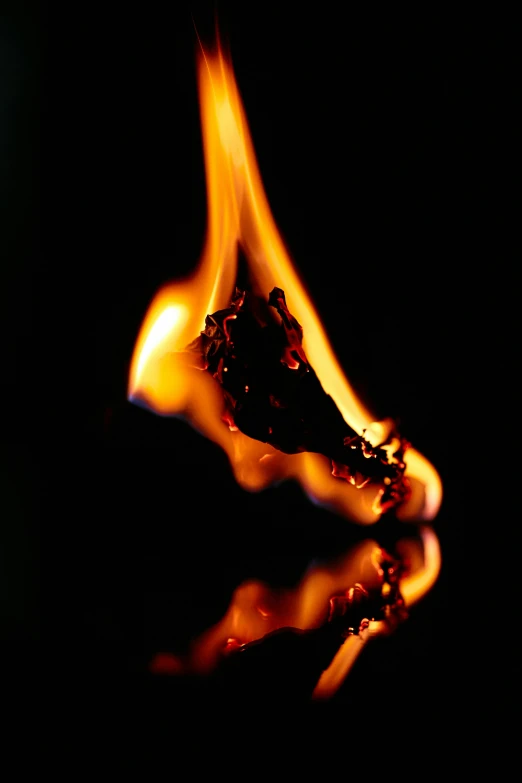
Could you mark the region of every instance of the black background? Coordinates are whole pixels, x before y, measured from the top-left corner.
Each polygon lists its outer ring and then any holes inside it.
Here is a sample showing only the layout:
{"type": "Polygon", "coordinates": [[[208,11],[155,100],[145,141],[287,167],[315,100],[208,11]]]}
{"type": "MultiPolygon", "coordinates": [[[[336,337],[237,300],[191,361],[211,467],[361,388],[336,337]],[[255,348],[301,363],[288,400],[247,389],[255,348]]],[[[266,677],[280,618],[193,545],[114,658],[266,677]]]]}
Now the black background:
{"type": "MultiPolygon", "coordinates": [[[[235,586],[253,576],[277,586],[295,585],[311,560],[342,552],[367,533],[311,504],[292,483],[252,496],[236,487],[223,454],[180,421],[160,418],[126,403],[126,383],[134,342],[149,302],[160,285],[194,270],[203,246],[206,206],[195,62],[196,26],[203,41],[211,42],[215,11],[209,2],[113,9],[79,6],[55,20],[21,12],[7,20],[5,38],[15,73],[7,106],[7,195],[4,225],[12,291],[5,303],[18,374],[7,396],[18,404],[6,423],[6,481],[13,497],[4,553],[10,551],[4,636],[12,640],[38,640],[44,619],[61,660],[68,660],[78,680],[109,694],[120,684],[127,700],[151,696],[172,715],[190,705],[224,707],[240,697],[212,681],[184,683],[146,678],[146,663],[157,649],[179,650],[223,615],[235,586]],[[33,336],[18,308],[33,262],[33,336]],[[53,589],[38,587],[41,566],[53,589]],[[27,489],[35,476],[36,496],[27,489]]],[[[320,711],[355,710],[370,722],[378,715],[417,715],[420,721],[464,711],[496,691],[497,663],[483,664],[505,595],[506,540],[498,502],[516,488],[503,485],[504,467],[494,463],[511,409],[492,412],[490,390],[503,392],[513,358],[502,339],[515,329],[510,299],[515,251],[503,242],[513,213],[511,142],[517,102],[511,80],[519,57],[508,36],[509,20],[364,13],[317,6],[218,4],[221,34],[229,46],[271,209],[350,381],[377,416],[396,416],[406,437],[437,467],[444,485],[444,502],[435,524],[442,545],[443,567],[437,584],[395,634],[368,647],[335,697],[320,711]]]]}

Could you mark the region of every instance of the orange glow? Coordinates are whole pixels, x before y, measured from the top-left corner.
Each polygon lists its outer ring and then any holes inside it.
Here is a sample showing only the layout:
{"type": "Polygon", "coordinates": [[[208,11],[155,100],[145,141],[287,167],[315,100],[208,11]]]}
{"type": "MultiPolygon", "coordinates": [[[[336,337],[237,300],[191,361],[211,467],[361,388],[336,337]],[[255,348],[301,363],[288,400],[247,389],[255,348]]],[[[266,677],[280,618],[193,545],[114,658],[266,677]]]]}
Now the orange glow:
{"type": "MultiPolygon", "coordinates": [[[[359,489],[333,474],[331,460],[316,453],[286,454],[263,442],[252,439],[224,420],[223,392],[216,379],[196,365],[197,357],[185,350],[204,328],[206,315],[229,306],[236,285],[238,246],[244,251],[253,292],[267,299],[274,286],[284,290],[288,308],[303,327],[303,348],[326,393],[332,397],[347,424],[377,447],[388,424],[376,421],[355,394],[336,357],[310,297],[293,264],[272,216],[260,175],[246,117],[231,65],[218,45],[216,53],[201,53],[198,60],[198,82],[206,176],[207,208],[206,240],[198,267],[190,278],[163,286],[153,300],[143,321],[132,358],[128,391],[129,399],[162,415],[181,415],[197,430],[225,450],[237,482],[248,491],[258,491],[282,479],[295,479],[313,501],[362,526],[377,522],[381,513],[376,503],[381,488],[371,483],[359,489]]],[[[359,581],[366,587],[379,585],[375,541],[368,541],[350,551],[341,562],[309,572],[294,590],[275,591],[256,581],[238,586],[225,616],[195,642],[182,664],[168,662],[169,670],[209,672],[223,654],[286,625],[308,630],[326,623],[329,598],[359,581]]],[[[405,455],[406,471],[413,493],[396,511],[401,521],[427,522],[436,516],[442,499],[441,481],[435,469],[425,457],[410,446],[405,455]]],[[[362,636],[349,636],[318,683],[314,696],[327,699],[339,686],[367,639],[386,631],[385,623],[373,621],[362,636]]],[[[426,527],[422,532],[424,552],[420,566],[400,582],[407,606],[413,604],[433,585],[441,565],[436,535],[426,527]]]]}
{"type": "MultiPolygon", "coordinates": [[[[381,572],[379,564],[380,548],[374,540],[368,539],[352,549],[342,557],[323,566],[310,569],[294,589],[274,589],[259,581],[245,582],[236,589],[226,612],[222,619],[192,642],[189,652],[183,658],[162,653],[155,656],[149,667],[152,672],[172,674],[194,673],[206,674],[213,670],[223,655],[234,653],[243,645],[259,639],[272,632],[288,627],[306,630],[320,627],[327,622],[330,597],[346,593],[346,588],[360,581],[369,590],[380,587],[381,572]]],[[[328,699],[336,692],[368,640],[392,631],[396,624],[393,615],[389,621],[372,621],[362,634],[348,636],[319,680],[313,693],[313,699],[328,699]]],[[[412,541],[404,543],[403,552],[417,566],[401,580],[401,591],[408,607],[412,605],[435,582],[440,564],[440,555],[437,539],[431,530],[421,530],[422,545],[412,541]]]]}
{"type": "Polygon", "coordinates": [[[275,590],[260,581],[249,581],[239,586],[235,591],[228,609],[223,618],[194,642],[186,664],[188,669],[204,673],[210,671],[215,666],[228,642],[233,638],[238,646],[259,639],[269,633],[285,627],[292,627],[304,630],[320,627],[327,621],[330,596],[343,592],[355,582],[362,582],[368,587],[377,587],[380,579],[374,553],[381,551],[375,541],[368,540],[350,550],[343,558],[325,567],[311,569],[294,589],[275,590]]]}
{"type": "MultiPolygon", "coordinates": [[[[324,671],[317,684],[312,695],[313,699],[320,700],[324,700],[330,698],[338,690],[339,686],[344,680],[355,661],[365,645],[368,638],[369,627],[367,634],[360,636],[349,636],[345,641],[335,656],[327,670],[324,671]]],[[[377,622],[371,625],[379,625],[377,622]]]]}
{"type": "Polygon", "coordinates": [[[411,607],[420,600],[433,585],[438,577],[441,565],[441,556],[439,543],[438,539],[433,530],[427,527],[423,527],[420,531],[423,545],[423,553],[422,557],[423,561],[422,567],[405,577],[401,581],[401,592],[407,606],[411,607]]]}
{"type": "MultiPolygon", "coordinates": [[[[437,537],[430,528],[422,528],[420,532],[422,543],[421,551],[416,543],[403,541],[401,549],[403,557],[407,557],[413,562],[418,561],[418,568],[414,569],[400,581],[401,593],[408,608],[415,603],[433,586],[439,574],[441,563],[440,549],[437,537]]],[[[365,644],[369,639],[386,633],[393,629],[393,625],[389,625],[383,621],[371,622],[366,632],[358,636],[351,636],[347,638],[335,656],[327,670],[323,672],[313,692],[313,699],[328,699],[337,691],[365,644]]]]}
{"type": "MultiPolygon", "coordinates": [[[[295,269],[272,216],[260,175],[246,117],[231,65],[218,47],[217,54],[201,54],[198,65],[199,91],[205,162],[208,211],[206,242],[198,268],[191,279],[163,287],[155,297],[146,315],[134,350],[129,381],[129,397],[164,415],[183,415],[200,432],[217,443],[226,451],[237,481],[247,490],[258,491],[277,480],[292,478],[298,481],[312,499],[361,524],[371,524],[377,520],[380,512],[374,505],[378,489],[374,483],[361,490],[333,476],[330,461],[317,454],[286,455],[235,430],[231,431],[222,420],[223,402],[221,390],[213,379],[190,364],[184,348],[203,330],[206,315],[229,305],[236,281],[238,244],[242,247],[247,260],[253,291],[266,298],[274,286],[284,289],[289,310],[303,327],[305,352],[327,393],[331,395],[348,425],[359,434],[366,428],[368,439],[378,443],[381,428],[354,393],[340,366],[309,296],[295,269]]],[[[412,497],[400,507],[399,517],[404,520],[432,519],[441,503],[441,482],[433,466],[411,447],[407,453],[406,476],[412,481],[412,497]]]]}

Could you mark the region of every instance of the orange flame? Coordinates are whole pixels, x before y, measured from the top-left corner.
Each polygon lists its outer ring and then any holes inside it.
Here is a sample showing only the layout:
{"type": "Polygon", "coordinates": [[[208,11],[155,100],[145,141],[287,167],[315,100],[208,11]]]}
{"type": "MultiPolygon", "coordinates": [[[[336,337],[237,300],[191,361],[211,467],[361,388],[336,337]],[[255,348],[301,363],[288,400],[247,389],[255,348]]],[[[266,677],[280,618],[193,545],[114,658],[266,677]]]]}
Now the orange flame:
{"type": "MultiPolygon", "coordinates": [[[[130,371],[129,396],[164,415],[185,415],[192,424],[226,451],[238,482],[246,489],[258,490],[281,478],[296,478],[313,499],[363,524],[375,522],[380,512],[374,507],[375,485],[360,490],[332,476],[330,461],[317,454],[285,455],[236,431],[230,431],[221,420],[223,402],[220,390],[212,378],[187,365],[179,354],[203,329],[206,315],[229,305],[236,281],[238,243],[243,247],[255,291],[266,298],[274,285],[284,289],[289,309],[303,327],[305,351],[325,390],[333,399],[348,425],[359,434],[366,429],[366,437],[378,445],[385,425],[376,423],[351,388],[332,349],[306,289],[297,274],[272,216],[259,172],[244,110],[231,66],[218,48],[217,55],[202,55],[199,60],[199,88],[207,184],[208,220],[206,243],[198,269],[191,279],[165,286],[155,297],[144,320],[135,348],[130,371]]],[[[412,497],[398,512],[403,519],[432,519],[441,503],[441,482],[433,466],[412,447],[408,452],[406,473],[413,487],[412,497]]]]}
{"type": "Polygon", "coordinates": [[[367,540],[351,550],[335,563],[310,569],[295,589],[285,590],[275,590],[258,581],[250,581],[242,584],[236,589],[228,609],[221,621],[194,642],[190,656],[190,667],[202,672],[209,671],[218,660],[228,640],[233,639],[240,644],[246,644],[284,627],[292,627],[306,630],[319,627],[327,621],[329,602],[330,597],[345,590],[347,586],[360,582],[369,587],[378,587],[379,577],[375,554],[381,551],[375,541],[367,540]]]}
{"type": "MultiPolygon", "coordinates": [[[[412,561],[420,558],[421,562],[417,568],[412,568],[409,574],[401,580],[401,590],[406,606],[410,607],[420,599],[434,584],[439,574],[441,563],[440,549],[437,537],[431,529],[426,527],[421,530],[423,546],[423,555],[419,552],[415,542],[402,542],[403,556],[411,557],[412,561]]],[[[337,690],[349,671],[368,639],[385,633],[389,630],[383,621],[377,621],[370,624],[365,634],[358,636],[349,636],[340,648],[328,668],[322,674],[312,694],[315,699],[326,699],[331,697],[337,690]]]]}
{"type": "MultiPolygon", "coordinates": [[[[210,672],[218,663],[222,655],[285,627],[290,627],[308,630],[321,627],[327,621],[329,597],[344,593],[347,586],[360,582],[369,590],[378,588],[380,584],[379,556],[382,550],[374,540],[369,539],[354,547],[337,560],[321,567],[310,568],[295,589],[273,589],[261,582],[252,580],[242,584],[236,589],[226,612],[221,620],[192,642],[188,655],[175,657],[161,652],[151,662],[150,671],[172,674],[191,673],[204,674],[210,672]]],[[[440,567],[440,552],[437,537],[428,527],[421,530],[422,546],[413,540],[402,542],[402,554],[415,564],[408,575],[401,580],[401,591],[407,607],[412,605],[435,583],[440,567]]],[[[367,641],[371,638],[388,632],[394,628],[384,621],[372,621],[364,633],[348,637],[318,681],[313,693],[314,699],[328,699],[335,693],[367,641]]]]}
{"type": "MultiPolygon", "coordinates": [[[[185,349],[203,329],[206,315],[228,306],[236,284],[238,244],[246,256],[253,291],[266,299],[274,286],[284,289],[288,308],[303,327],[303,348],[326,393],[331,396],[348,425],[375,445],[382,442],[387,422],[375,422],[346,379],[304,285],[296,271],[273,218],[262,183],[245,113],[231,65],[218,45],[216,53],[201,53],[198,60],[198,80],[206,175],[208,212],[206,240],[199,266],[191,278],[164,286],[153,299],[138,335],[131,365],[128,393],[131,400],[164,415],[183,415],[196,429],[225,449],[237,482],[248,491],[258,491],[276,481],[291,478],[297,480],[311,499],[362,525],[377,522],[380,512],[375,502],[378,489],[371,484],[359,489],[332,475],[331,461],[315,453],[285,454],[264,443],[252,439],[222,421],[223,399],[221,388],[210,375],[192,366],[185,349]]],[[[364,558],[335,580],[330,572],[316,572],[296,591],[298,602],[277,605],[260,585],[241,585],[225,618],[195,647],[193,660],[204,669],[214,660],[217,648],[238,639],[243,643],[290,622],[303,629],[318,623],[333,589],[350,586],[351,571],[361,569],[364,558]],[[245,609],[249,602],[259,606],[258,610],[245,609]]],[[[430,520],[438,513],[442,495],[441,483],[435,468],[413,448],[408,449],[406,474],[412,486],[412,496],[398,509],[397,516],[404,520],[430,520]]],[[[423,584],[411,577],[409,602],[429,588],[439,569],[434,556],[424,570],[423,584]]],[[[318,689],[328,693],[345,676],[346,656],[343,664],[337,665],[338,674],[318,689]]],[[[355,649],[360,640],[342,646],[355,649]]]]}

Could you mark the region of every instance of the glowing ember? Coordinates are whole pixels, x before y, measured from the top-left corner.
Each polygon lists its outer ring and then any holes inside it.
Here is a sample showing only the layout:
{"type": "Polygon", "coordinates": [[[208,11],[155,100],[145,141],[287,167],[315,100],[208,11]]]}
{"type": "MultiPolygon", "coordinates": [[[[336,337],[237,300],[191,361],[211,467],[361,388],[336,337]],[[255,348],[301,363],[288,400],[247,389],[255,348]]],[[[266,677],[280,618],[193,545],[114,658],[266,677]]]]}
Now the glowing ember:
{"type": "MultiPolygon", "coordinates": [[[[294,267],[272,217],[261,180],[243,106],[231,66],[218,46],[216,54],[202,53],[198,63],[199,91],[207,184],[208,218],[206,242],[199,266],[191,279],[163,286],[150,305],[135,346],[129,381],[129,399],[163,415],[179,415],[226,451],[237,482],[248,491],[258,491],[283,478],[297,480],[312,500],[359,524],[372,524],[391,508],[401,521],[431,521],[441,503],[441,484],[437,472],[424,457],[397,435],[392,421],[376,422],[358,399],[340,367],[312,303],[294,267]],[[279,334],[278,355],[269,372],[256,352],[256,368],[245,357],[259,340],[255,311],[260,302],[272,306],[272,333],[279,334]],[[248,261],[249,293],[236,291],[238,245],[248,261]],[[251,329],[246,344],[243,330],[249,317],[251,329]],[[243,339],[244,352],[238,360],[238,343],[243,339]],[[303,385],[316,389],[309,399],[303,385]],[[296,395],[301,398],[302,408],[296,407],[296,395]],[[329,425],[324,427],[326,405],[329,425]]],[[[350,623],[339,636],[338,652],[318,682],[313,695],[327,698],[339,687],[366,638],[391,630],[404,614],[434,583],[441,563],[436,535],[428,528],[422,528],[423,552],[410,547],[418,568],[391,577],[389,556],[372,540],[350,551],[342,562],[309,572],[296,589],[282,593],[255,581],[239,586],[223,619],[193,644],[186,658],[155,658],[152,669],[166,672],[209,671],[225,656],[285,626],[305,630],[331,626],[340,616],[350,623]],[[353,607],[365,609],[360,618],[353,607]]]]}

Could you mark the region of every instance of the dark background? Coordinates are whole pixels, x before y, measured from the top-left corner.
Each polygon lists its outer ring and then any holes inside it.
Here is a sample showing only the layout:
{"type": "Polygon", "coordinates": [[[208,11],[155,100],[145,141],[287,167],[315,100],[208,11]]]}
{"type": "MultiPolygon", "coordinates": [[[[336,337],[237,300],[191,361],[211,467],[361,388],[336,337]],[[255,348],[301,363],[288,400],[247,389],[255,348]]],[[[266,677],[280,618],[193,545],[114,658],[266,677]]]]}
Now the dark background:
{"type": "MultiPolygon", "coordinates": [[[[235,586],[253,576],[277,586],[295,585],[312,559],[341,553],[367,533],[311,504],[292,483],[252,496],[237,488],[223,454],[180,421],[157,417],[126,403],[126,383],[134,342],[148,305],[159,285],[193,271],[203,246],[206,206],[196,75],[194,21],[203,40],[210,43],[215,19],[209,2],[118,10],[78,8],[56,20],[19,9],[3,26],[4,98],[2,162],[7,171],[2,228],[10,287],[4,302],[16,371],[6,385],[13,415],[7,415],[5,460],[7,524],[3,529],[5,638],[17,643],[40,639],[42,617],[60,661],[66,659],[81,682],[110,695],[118,686],[130,701],[136,692],[162,706],[243,704],[253,673],[242,673],[239,692],[211,679],[200,683],[147,678],[146,664],[157,649],[179,651],[224,614],[235,586]],[[32,324],[19,309],[32,278],[32,324]],[[38,586],[42,567],[50,589],[38,586]]],[[[514,210],[509,199],[514,180],[511,142],[517,105],[512,80],[519,57],[509,38],[509,21],[352,12],[268,3],[247,11],[244,3],[218,4],[221,33],[230,50],[271,209],[350,381],[377,416],[396,416],[406,437],[437,467],[444,485],[444,502],[435,524],[442,545],[443,567],[438,583],[393,636],[370,645],[326,710],[355,708],[368,720],[389,713],[429,720],[433,710],[459,712],[496,690],[497,664],[481,661],[505,596],[505,547],[498,503],[510,493],[494,460],[510,410],[492,413],[490,391],[503,391],[513,359],[501,337],[515,329],[510,302],[513,250],[504,240],[514,210]]]]}

